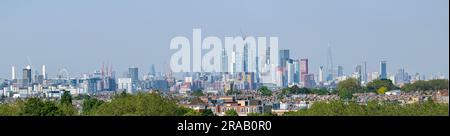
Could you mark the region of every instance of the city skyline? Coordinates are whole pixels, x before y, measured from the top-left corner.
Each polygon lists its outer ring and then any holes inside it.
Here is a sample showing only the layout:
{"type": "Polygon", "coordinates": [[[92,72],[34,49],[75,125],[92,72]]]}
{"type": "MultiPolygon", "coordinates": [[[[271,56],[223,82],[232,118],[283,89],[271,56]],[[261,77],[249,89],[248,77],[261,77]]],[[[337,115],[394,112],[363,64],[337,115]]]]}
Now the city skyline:
{"type": "MultiPolygon", "coordinates": [[[[280,63],[275,67],[275,71],[281,68],[285,70],[283,75],[286,81],[296,83],[305,81],[306,76],[311,76],[312,80],[318,83],[325,81],[350,78],[354,78],[363,83],[376,79],[383,79],[398,80],[399,76],[402,81],[409,76],[412,78],[420,78],[420,80],[445,79],[449,78],[440,73],[436,73],[428,75],[416,72],[406,71],[404,67],[399,68],[394,71],[388,71],[389,66],[389,62],[383,59],[379,63],[378,70],[370,71],[367,70],[367,62],[363,61],[362,63],[357,64],[353,67],[349,68],[351,72],[345,73],[343,72],[344,68],[340,65],[338,65],[331,70],[332,74],[325,70],[323,65],[316,71],[310,71],[308,60],[308,58],[300,58],[296,59],[285,55],[286,59],[285,63],[280,63]],[[332,79],[327,79],[327,76],[332,76],[332,79]],[[281,66],[283,64],[286,66],[281,66]]],[[[154,64],[152,64],[148,72],[138,72],[146,68],[140,68],[133,65],[122,71],[114,70],[112,64],[106,66],[102,62],[102,66],[92,71],[86,72],[80,75],[70,75],[68,70],[65,68],[61,68],[57,71],[51,72],[49,75],[45,64],[38,68],[27,65],[21,68],[13,65],[10,70],[10,77],[2,78],[1,76],[0,79],[9,79],[13,80],[18,79],[25,79],[31,81],[32,78],[42,78],[42,80],[48,79],[85,78],[88,76],[98,74],[109,76],[116,78],[130,78],[135,82],[143,78],[151,76],[163,76],[169,74],[175,74],[173,78],[182,79],[187,75],[191,76],[197,73],[210,73],[208,72],[173,72],[167,69],[156,70],[154,64]],[[21,75],[21,70],[23,71],[21,75]]],[[[284,54],[281,54],[282,51],[287,51],[288,55],[290,50],[284,49],[280,51],[279,59],[283,58],[284,54]]],[[[228,74],[233,73],[237,74],[243,72],[228,72],[228,74]]],[[[244,61],[241,65],[245,67],[246,63],[244,61]]],[[[218,74],[224,72],[212,72],[218,74]]],[[[258,74],[260,72],[249,72],[258,74]]]]}
{"type": "Polygon", "coordinates": [[[327,65],[327,51],[329,42],[332,50],[333,67],[342,66],[345,74],[351,74],[355,65],[367,61],[367,72],[379,71],[379,62],[384,59],[388,62],[387,72],[394,75],[400,68],[411,74],[417,72],[424,75],[441,74],[448,78],[448,1],[425,1],[417,0],[403,3],[402,1],[357,1],[322,1],[278,2],[274,3],[267,1],[256,2],[246,1],[240,4],[220,3],[215,3],[223,6],[213,7],[213,3],[205,1],[188,2],[176,1],[182,4],[173,5],[169,2],[147,2],[125,3],[113,1],[108,3],[97,1],[61,2],[53,1],[36,3],[28,2],[2,1],[0,5],[0,17],[4,19],[0,23],[0,45],[2,49],[2,62],[0,66],[0,78],[9,79],[11,75],[11,67],[15,65],[17,74],[29,64],[38,69],[44,64],[50,77],[55,77],[58,69],[65,68],[69,71],[71,76],[80,76],[84,73],[90,73],[101,68],[102,63],[108,63],[114,66],[114,70],[120,75],[127,71],[128,67],[135,66],[140,68],[140,73],[149,73],[151,66],[155,63],[156,70],[162,72],[166,69],[172,52],[169,49],[170,39],[175,36],[182,35],[190,35],[192,28],[202,28],[205,35],[211,35],[221,37],[227,36],[260,35],[275,35],[280,37],[279,49],[289,49],[292,59],[309,58],[309,73],[319,74],[319,67],[327,65]],[[184,18],[190,14],[193,18],[184,18]],[[208,13],[200,9],[212,11],[208,13]],[[185,20],[181,24],[178,20],[185,20]],[[357,8],[351,7],[358,4],[357,8]]]}

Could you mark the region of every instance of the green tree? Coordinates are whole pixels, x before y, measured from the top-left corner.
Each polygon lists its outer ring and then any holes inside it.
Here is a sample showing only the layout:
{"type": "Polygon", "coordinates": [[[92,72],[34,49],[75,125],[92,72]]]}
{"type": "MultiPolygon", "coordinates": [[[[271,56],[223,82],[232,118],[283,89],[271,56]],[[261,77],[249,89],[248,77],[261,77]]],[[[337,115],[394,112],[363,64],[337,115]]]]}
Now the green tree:
{"type": "Polygon", "coordinates": [[[272,91],[267,88],[266,86],[263,86],[259,88],[258,91],[261,92],[262,95],[265,96],[272,96],[272,91]]]}
{"type": "Polygon", "coordinates": [[[93,111],[94,115],[122,116],[173,116],[178,115],[182,116],[184,110],[180,110],[180,108],[173,99],[165,98],[158,94],[152,93],[139,93],[135,95],[121,94],[113,98],[111,102],[107,102],[102,104],[97,108],[93,111]]]}
{"type": "Polygon", "coordinates": [[[24,106],[24,102],[21,100],[19,98],[16,102],[7,104],[0,104],[0,116],[16,116],[20,115],[21,111],[22,110],[24,106]]]}
{"type": "Polygon", "coordinates": [[[301,88],[300,88],[297,94],[309,94],[310,92],[311,91],[307,88],[303,87],[301,88]]]}
{"type": "Polygon", "coordinates": [[[202,90],[196,90],[194,91],[193,91],[191,95],[194,96],[204,96],[204,94],[202,90]]]}
{"type": "Polygon", "coordinates": [[[84,95],[82,107],[82,113],[80,114],[85,115],[91,115],[93,114],[92,111],[95,111],[98,107],[104,103],[104,102],[95,98],[91,98],[91,97],[86,95],[85,97],[84,95]]]}
{"type": "Polygon", "coordinates": [[[280,98],[281,97],[282,97],[290,94],[290,90],[292,89],[288,88],[283,88],[282,90],[281,88],[281,92],[278,94],[280,98]]]}
{"type": "Polygon", "coordinates": [[[192,109],[188,109],[186,113],[185,112],[184,116],[201,116],[202,114],[201,113],[196,111],[192,109]]]}
{"type": "Polygon", "coordinates": [[[62,116],[73,116],[77,115],[77,111],[76,110],[72,105],[64,104],[60,104],[59,106],[58,104],[58,109],[59,111],[57,112],[62,114],[62,116]]]}
{"type": "Polygon", "coordinates": [[[226,90],[226,95],[232,95],[237,94],[241,94],[241,91],[239,90],[231,89],[227,91],[226,90]]]}
{"type": "Polygon", "coordinates": [[[382,87],[377,90],[378,95],[379,94],[385,94],[386,90],[387,92],[387,87],[383,87],[385,86],[382,87]]]}
{"type": "Polygon", "coordinates": [[[432,89],[433,90],[440,90],[447,89],[448,91],[449,87],[449,81],[446,79],[437,79],[428,81],[429,83],[430,85],[431,83],[432,89]]]}
{"type": "Polygon", "coordinates": [[[324,95],[330,94],[329,93],[329,91],[325,88],[312,88],[314,89],[310,89],[309,92],[313,94],[324,95]]]}
{"type": "Polygon", "coordinates": [[[43,103],[40,99],[36,98],[30,98],[27,100],[26,101],[24,105],[24,108],[21,114],[23,115],[34,116],[42,116],[42,109],[44,106],[44,101],[43,103]]]}
{"type": "Polygon", "coordinates": [[[215,115],[212,111],[211,109],[207,109],[202,112],[201,113],[202,116],[215,116],[215,115]]]}
{"type": "Polygon", "coordinates": [[[362,89],[361,88],[360,84],[357,79],[351,78],[340,82],[339,83],[337,87],[338,93],[342,100],[343,99],[351,99],[353,97],[353,93],[355,93],[362,89]]]}
{"type": "Polygon", "coordinates": [[[58,107],[59,112],[57,113],[61,113],[63,115],[68,116],[72,116],[77,114],[76,109],[73,107],[72,102],[72,97],[69,91],[64,91],[62,96],[61,97],[58,107]]]}
{"type": "Polygon", "coordinates": [[[300,93],[300,89],[297,85],[293,85],[293,86],[287,89],[289,95],[290,94],[299,94],[300,93]]]}
{"type": "Polygon", "coordinates": [[[293,112],[288,112],[283,115],[286,116],[448,116],[449,112],[449,108],[448,104],[439,104],[432,101],[428,101],[424,103],[417,103],[411,104],[401,105],[397,103],[384,102],[372,101],[368,102],[367,105],[362,105],[352,101],[345,103],[341,101],[331,101],[329,102],[317,102],[312,105],[309,109],[300,110],[293,112]]]}
{"type": "Polygon", "coordinates": [[[21,111],[21,115],[30,116],[61,116],[65,114],[59,109],[55,102],[49,101],[42,101],[41,99],[37,98],[29,98],[24,104],[24,108],[22,112],[21,111]]]}
{"type": "Polygon", "coordinates": [[[402,87],[401,90],[404,91],[408,92],[411,91],[427,91],[438,90],[442,90],[446,89],[448,90],[449,81],[445,79],[435,79],[437,80],[432,80],[426,81],[420,80],[415,82],[411,84],[407,84],[402,87]]]}
{"type": "Polygon", "coordinates": [[[282,89],[280,94],[278,95],[285,96],[283,95],[296,94],[312,94],[325,95],[329,93],[327,89],[325,88],[304,88],[306,87],[301,88],[296,85],[292,85],[294,86],[288,88],[284,88],[282,89]]]}
{"type": "Polygon", "coordinates": [[[63,96],[62,94],[60,102],[61,104],[72,105],[72,97],[69,91],[64,91],[63,96]]]}
{"type": "Polygon", "coordinates": [[[225,113],[225,116],[239,116],[237,112],[233,109],[229,109],[231,110],[227,110],[225,113]]]}
{"type": "Polygon", "coordinates": [[[248,113],[247,116],[277,116],[275,114],[271,113],[262,113],[264,114],[256,113],[248,113]]]}
{"type": "Polygon", "coordinates": [[[391,90],[398,89],[398,87],[397,87],[393,84],[391,80],[387,79],[376,79],[372,81],[368,83],[367,83],[366,87],[368,91],[373,92],[375,92],[382,87],[386,87],[387,90],[391,90]]]}
{"type": "Polygon", "coordinates": [[[190,108],[179,106],[181,107],[176,108],[175,111],[174,115],[179,116],[184,116],[188,111],[189,113],[190,108]]]}

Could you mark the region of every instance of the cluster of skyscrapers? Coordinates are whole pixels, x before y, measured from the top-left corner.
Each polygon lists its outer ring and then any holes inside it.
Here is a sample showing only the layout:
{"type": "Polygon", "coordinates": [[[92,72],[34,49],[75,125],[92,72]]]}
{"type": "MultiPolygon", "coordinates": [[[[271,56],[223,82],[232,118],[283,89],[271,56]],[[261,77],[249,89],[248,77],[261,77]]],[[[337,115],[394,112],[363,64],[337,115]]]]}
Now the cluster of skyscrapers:
{"type": "MultiPolygon", "coordinates": [[[[273,54],[278,54],[278,64],[271,64],[269,57],[274,51],[266,48],[266,60],[260,62],[272,65],[272,70],[267,79],[259,70],[253,71],[249,71],[249,65],[258,65],[260,58],[256,58],[256,62],[250,62],[248,48],[244,48],[242,53],[233,52],[231,57],[232,61],[227,61],[229,58],[226,52],[222,52],[222,70],[227,72],[209,72],[173,73],[169,70],[157,73],[153,64],[148,74],[140,74],[138,67],[129,67],[127,72],[122,77],[116,77],[115,71],[112,70],[112,65],[108,66],[103,65],[99,70],[89,74],[84,74],[79,78],[70,77],[67,70],[63,68],[59,69],[55,78],[49,78],[47,74],[45,65],[42,66],[41,73],[36,70],[32,72],[32,66],[28,65],[22,69],[22,79],[17,74],[16,66],[12,66],[11,73],[11,80],[2,81],[0,88],[1,95],[9,97],[48,96],[58,96],[62,90],[69,91],[73,94],[100,94],[103,92],[123,92],[134,93],[138,91],[160,90],[161,91],[185,94],[194,90],[203,90],[209,93],[225,93],[232,90],[255,90],[261,86],[266,86],[272,89],[278,89],[288,87],[295,85],[308,88],[319,87],[333,88],[341,81],[350,78],[354,78],[361,82],[363,85],[375,79],[390,79],[396,84],[400,85],[413,82],[419,80],[426,80],[424,76],[417,73],[410,75],[402,68],[394,73],[387,73],[388,62],[384,60],[380,61],[378,71],[369,72],[367,69],[367,63],[363,62],[355,66],[353,72],[348,74],[344,74],[344,67],[340,65],[334,66],[331,55],[331,49],[328,50],[327,65],[319,67],[318,71],[314,74],[309,67],[310,60],[306,58],[292,59],[290,50],[283,49],[273,54]],[[232,62],[231,67],[227,64],[227,62],[232,62]]],[[[444,78],[442,75],[434,78],[444,78]]]]}
{"type": "Polygon", "coordinates": [[[314,74],[310,74],[309,71],[309,63],[308,58],[296,59],[292,59],[290,56],[290,51],[286,49],[284,49],[279,51],[279,67],[277,70],[277,75],[278,79],[277,86],[285,87],[294,85],[298,85],[306,87],[312,87],[315,85],[314,74]]]}

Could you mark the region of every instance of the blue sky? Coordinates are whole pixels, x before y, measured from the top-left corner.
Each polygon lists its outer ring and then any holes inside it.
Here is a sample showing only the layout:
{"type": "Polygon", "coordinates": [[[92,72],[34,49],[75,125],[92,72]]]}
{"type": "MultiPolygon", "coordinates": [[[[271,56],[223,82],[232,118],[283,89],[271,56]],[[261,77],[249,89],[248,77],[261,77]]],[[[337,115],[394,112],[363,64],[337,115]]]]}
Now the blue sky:
{"type": "Polygon", "coordinates": [[[389,73],[403,67],[409,73],[418,72],[422,74],[442,73],[448,77],[449,69],[449,13],[448,0],[288,0],[228,0],[224,1],[206,0],[154,0],[150,1],[128,0],[77,0],[71,1],[49,0],[1,0],[0,5],[0,78],[10,78],[11,65],[21,68],[28,64],[27,56],[36,68],[46,63],[48,73],[53,77],[59,68],[67,68],[70,74],[75,76],[101,68],[102,62],[110,62],[119,75],[132,65],[140,67],[144,73],[149,71],[151,64],[156,64],[157,71],[161,71],[168,62],[173,51],[169,50],[170,40],[176,36],[192,37],[192,28],[202,28],[202,36],[240,36],[241,31],[247,35],[258,36],[278,36],[280,49],[291,49],[292,58],[309,57],[311,73],[316,73],[320,65],[326,65],[326,51],[328,42],[332,43],[334,63],[344,66],[345,73],[351,72],[356,64],[366,60],[370,72],[378,70],[378,63],[383,58],[387,59],[389,73]]]}

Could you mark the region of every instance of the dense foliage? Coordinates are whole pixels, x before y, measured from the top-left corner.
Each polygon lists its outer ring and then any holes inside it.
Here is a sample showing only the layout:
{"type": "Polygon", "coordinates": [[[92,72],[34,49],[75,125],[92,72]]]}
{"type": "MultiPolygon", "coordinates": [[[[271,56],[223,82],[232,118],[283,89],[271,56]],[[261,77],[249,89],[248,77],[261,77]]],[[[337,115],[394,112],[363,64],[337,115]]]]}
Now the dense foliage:
{"type": "Polygon", "coordinates": [[[356,93],[362,91],[362,87],[360,85],[359,81],[353,78],[351,78],[340,82],[339,83],[337,87],[338,95],[339,95],[341,99],[345,100],[348,99],[352,99],[354,93],[356,93]]]}
{"type": "Polygon", "coordinates": [[[367,82],[367,86],[366,84],[367,91],[371,92],[375,92],[379,90],[380,88],[384,87],[388,90],[393,90],[398,89],[398,87],[394,85],[392,81],[388,79],[376,79],[372,81],[368,83],[367,82]]]}
{"type": "Polygon", "coordinates": [[[449,81],[445,79],[435,79],[437,80],[421,81],[417,81],[411,84],[407,84],[402,87],[401,90],[404,91],[408,92],[411,91],[427,91],[438,90],[449,89],[449,81]]]}
{"type": "Polygon", "coordinates": [[[215,115],[211,109],[206,109],[208,110],[205,110],[202,112],[201,113],[202,116],[215,116],[215,115]]]}
{"type": "MultiPolygon", "coordinates": [[[[69,92],[65,91],[59,100],[55,101],[37,98],[19,99],[12,103],[4,104],[0,104],[0,116],[69,116],[76,115],[99,116],[200,116],[215,116],[211,110],[207,110],[199,112],[177,105],[176,101],[172,99],[163,97],[157,93],[140,93],[133,95],[124,93],[114,96],[110,102],[105,102],[85,95],[72,98],[69,92]],[[78,113],[72,104],[72,99],[77,100],[83,100],[81,113],[78,113]]],[[[384,103],[370,102],[366,105],[360,105],[352,101],[353,93],[370,91],[382,94],[392,89],[397,89],[390,80],[375,80],[368,83],[366,87],[362,87],[356,79],[351,78],[340,82],[337,87],[337,94],[347,102],[335,101],[314,103],[310,109],[287,113],[286,115],[300,116],[317,115],[333,116],[362,115],[448,115],[448,104],[439,104],[431,102],[420,103],[405,105],[400,105],[392,103],[384,103]]],[[[407,84],[400,88],[404,91],[424,91],[448,89],[448,80],[442,80],[421,81],[417,81],[412,84],[407,84]]],[[[278,95],[283,97],[292,94],[330,94],[329,90],[322,88],[299,88],[297,85],[292,87],[283,89],[278,95]]],[[[272,96],[272,91],[263,86],[257,90],[264,96],[272,96]]],[[[227,116],[238,116],[237,112],[233,110],[229,110],[224,114],[227,116]]],[[[273,114],[260,114],[250,113],[249,116],[270,116],[273,114]]],[[[204,94],[199,90],[192,93],[199,96],[204,94]]],[[[229,91],[233,94],[240,92],[232,89],[229,91]]]]}
{"type": "Polygon", "coordinates": [[[202,90],[196,90],[194,91],[193,91],[191,95],[194,96],[204,96],[204,94],[202,90]]]}
{"type": "Polygon", "coordinates": [[[325,88],[306,88],[304,87],[300,88],[296,85],[294,85],[291,87],[282,89],[281,95],[282,93],[282,95],[299,94],[312,94],[325,95],[331,93],[325,88]]]}
{"type": "Polygon", "coordinates": [[[91,111],[92,115],[96,115],[119,116],[168,116],[183,115],[184,113],[177,112],[180,108],[175,101],[170,99],[164,98],[158,94],[152,93],[139,93],[135,95],[131,95],[123,93],[114,97],[111,102],[107,102],[101,105],[93,111],[91,111]]]}
{"type": "Polygon", "coordinates": [[[90,115],[94,114],[93,111],[95,111],[98,107],[104,103],[104,102],[95,98],[91,98],[90,96],[84,96],[83,100],[82,113],[80,114],[85,115],[90,115]]]}
{"type": "Polygon", "coordinates": [[[21,114],[19,113],[21,113],[24,106],[24,102],[23,101],[19,99],[19,101],[18,99],[15,103],[7,104],[0,104],[0,116],[17,116],[21,114]]]}
{"type": "Polygon", "coordinates": [[[313,104],[311,108],[297,111],[295,112],[290,112],[283,114],[286,116],[449,116],[449,111],[448,113],[449,108],[448,104],[440,104],[429,101],[422,103],[409,104],[405,105],[401,105],[393,103],[381,103],[373,101],[368,103],[367,105],[361,105],[354,102],[349,102],[347,103],[339,101],[332,101],[330,102],[317,102],[313,104]]]}
{"type": "Polygon", "coordinates": [[[24,101],[20,100],[10,104],[1,104],[0,107],[0,116],[69,116],[76,115],[76,111],[74,107],[70,104],[66,103],[58,103],[54,101],[50,101],[42,100],[38,98],[30,98],[24,101]]]}
{"type": "Polygon", "coordinates": [[[238,113],[233,109],[229,109],[231,110],[227,110],[225,113],[225,116],[238,116],[238,113]]]}
{"type": "Polygon", "coordinates": [[[263,114],[259,113],[250,113],[246,115],[249,116],[277,116],[275,114],[271,113],[261,113],[263,114]]]}
{"type": "Polygon", "coordinates": [[[262,94],[260,95],[267,96],[271,96],[272,95],[272,91],[265,86],[263,86],[258,89],[258,91],[262,94]]]}

